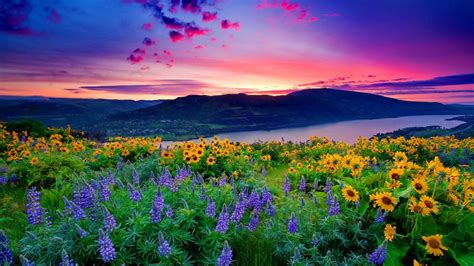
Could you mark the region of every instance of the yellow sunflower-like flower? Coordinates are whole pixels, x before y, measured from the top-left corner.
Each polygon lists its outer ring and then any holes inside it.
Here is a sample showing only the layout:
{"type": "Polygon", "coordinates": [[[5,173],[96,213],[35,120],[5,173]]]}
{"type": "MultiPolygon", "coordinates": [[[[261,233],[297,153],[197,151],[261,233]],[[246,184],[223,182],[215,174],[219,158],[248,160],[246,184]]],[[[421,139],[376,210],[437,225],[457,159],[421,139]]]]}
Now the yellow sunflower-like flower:
{"type": "Polygon", "coordinates": [[[427,192],[429,187],[425,180],[422,178],[416,178],[411,182],[411,186],[420,194],[423,194],[427,192]]]}
{"type": "Polygon", "coordinates": [[[291,175],[292,174],[296,172],[296,170],[292,167],[290,167],[288,171],[291,175]]]}
{"type": "Polygon", "coordinates": [[[374,207],[379,206],[382,210],[386,211],[391,212],[393,211],[395,206],[397,203],[395,197],[393,197],[391,192],[384,192],[380,193],[380,192],[373,195],[371,195],[370,198],[374,203],[374,207]]]}
{"type": "Polygon", "coordinates": [[[390,169],[389,176],[391,180],[399,180],[403,174],[404,172],[404,170],[402,169],[392,169],[391,171],[390,169]]]}
{"type": "Polygon", "coordinates": [[[386,186],[391,189],[393,190],[394,189],[399,188],[402,184],[401,182],[397,180],[394,180],[391,182],[386,181],[386,186]]]}
{"type": "Polygon", "coordinates": [[[34,157],[30,160],[30,164],[33,165],[37,164],[39,160],[37,157],[34,157]]]}
{"type": "Polygon", "coordinates": [[[434,199],[428,196],[424,195],[420,198],[420,204],[421,206],[429,211],[429,213],[433,213],[437,214],[439,213],[439,209],[438,204],[434,199]]]}
{"type": "Polygon", "coordinates": [[[356,190],[351,186],[346,186],[342,189],[342,193],[345,200],[349,202],[357,202],[359,199],[359,194],[357,190],[356,190]]]}
{"type": "Polygon", "coordinates": [[[384,233],[385,239],[389,241],[393,241],[394,238],[396,233],[396,227],[391,225],[392,224],[387,224],[384,229],[384,233]]]}
{"type": "Polygon", "coordinates": [[[215,158],[211,156],[209,156],[206,161],[207,163],[207,165],[211,166],[215,164],[215,158]]]}
{"type": "Polygon", "coordinates": [[[426,242],[426,246],[425,247],[428,253],[435,256],[442,256],[444,255],[443,250],[446,251],[449,249],[442,244],[442,239],[443,235],[437,234],[435,235],[427,236],[423,236],[422,239],[426,242]]]}
{"type": "Polygon", "coordinates": [[[425,216],[429,214],[429,210],[425,208],[418,202],[417,201],[414,197],[411,197],[410,200],[410,202],[408,206],[411,212],[414,213],[420,214],[423,216],[425,216]]]}

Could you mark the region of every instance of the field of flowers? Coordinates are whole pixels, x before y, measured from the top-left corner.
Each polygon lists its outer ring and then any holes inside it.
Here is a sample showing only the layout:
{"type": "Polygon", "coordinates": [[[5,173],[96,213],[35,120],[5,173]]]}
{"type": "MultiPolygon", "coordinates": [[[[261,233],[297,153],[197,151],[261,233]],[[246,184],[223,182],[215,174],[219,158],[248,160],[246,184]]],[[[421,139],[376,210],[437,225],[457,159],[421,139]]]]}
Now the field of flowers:
{"type": "Polygon", "coordinates": [[[315,137],[304,143],[278,142],[255,143],[250,145],[217,138],[178,143],[164,147],[160,138],[115,138],[103,143],[97,143],[65,130],[50,130],[47,136],[33,138],[26,132],[10,132],[0,126],[0,265],[20,264],[27,265],[177,264],[250,265],[474,265],[474,138],[459,140],[453,137],[378,139],[360,139],[353,145],[315,137]]]}

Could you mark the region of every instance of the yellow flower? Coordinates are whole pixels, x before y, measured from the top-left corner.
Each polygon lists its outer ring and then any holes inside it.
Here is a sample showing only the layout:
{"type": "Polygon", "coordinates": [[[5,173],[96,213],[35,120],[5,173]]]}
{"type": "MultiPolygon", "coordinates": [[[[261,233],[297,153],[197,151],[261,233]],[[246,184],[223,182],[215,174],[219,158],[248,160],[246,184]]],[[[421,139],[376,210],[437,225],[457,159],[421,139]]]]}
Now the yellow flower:
{"type": "Polygon", "coordinates": [[[212,166],[213,165],[215,164],[215,160],[214,157],[210,156],[209,156],[206,161],[208,165],[212,166]]]}
{"type": "Polygon", "coordinates": [[[421,206],[429,211],[429,213],[433,213],[438,214],[439,212],[438,203],[432,198],[428,196],[424,195],[420,198],[420,204],[421,206]]]}
{"type": "Polygon", "coordinates": [[[397,203],[396,199],[393,197],[391,192],[384,192],[380,193],[376,193],[375,195],[371,195],[370,198],[374,202],[374,206],[378,205],[381,209],[385,211],[391,212],[395,209],[394,208],[397,203]]]}
{"type": "Polygon", "coordinates": [[[437,234],[435,235],[427,236],[423,236],[422,239],[426,242],[426,246],[425,247],[428,253],[435,256],[442,256],[444,255],[443,250],[446,251],[449,249],[442,244],[442,239],[443,235],[437,234]]]}
{"type": "Polygon", "coordinates": [[[37,157],[34,157],[30,160],[30,164],[33,165],[37,164],[39,160],[37,157]]]}
{"type": "Polygon", "coordinates": [[[394,239],[396,232],[396,227],[391,225],[392,224],[387,224],[384,229],[384,235],[386,240],[391,241],[394,239]]]}
{"type": "Polygon", "coordinates": [[[425,208],[419,202],[415,201],[417,200],[413,197],[410,198],[409,208],[412,213],[417,213],[423,215],[421,216],[425,216],[429,214],[429,210],[425,208]]]}
{"type": "Polygon", "coordinates": [[[416,178],[411,182],[411,186],[420,194],[423,194],[427,192],[428,188],[429,188],[427,183],[426,182],[423,178],[416,178]]]}
{"type": "Polygon", "coordinates": [[[402,169],[392,169],[391,171],[390,169],[389,175],[390,179],[395,180],[399,180],[403,174],[404,172],[404,170],[402,169]]]}
{"type": "Polygon", "coordinates": [[[346,186],[342,189],[342,193],[345,200],[349,202],[357,202],[359,199],[359,194],[357,190],[356,190],[351,186],[346,186]]]}
{"type": "Polygon", "coordinates": [[[288,171],[291,175],[292,174],[296,172],[296,170],[292,167],[290,167],[288,171]]]}
{"type": "Polygon", "coordinates": [[[401,182],[397,180],[393,180],[392,182],[388,182],[387,180],[386,185],[387,187],[393,190],[394,189],[399,188],[402,184],[401,182]]]}

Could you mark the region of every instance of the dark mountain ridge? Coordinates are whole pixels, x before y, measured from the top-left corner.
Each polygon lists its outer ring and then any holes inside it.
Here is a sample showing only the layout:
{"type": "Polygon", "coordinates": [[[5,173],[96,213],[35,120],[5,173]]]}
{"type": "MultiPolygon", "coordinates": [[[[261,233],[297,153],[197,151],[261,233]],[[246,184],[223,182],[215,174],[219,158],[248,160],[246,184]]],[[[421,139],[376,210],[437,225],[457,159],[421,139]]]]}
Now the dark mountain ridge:
{"type": "MultiPolygon", "coordinates": [[[[458,108],[437,103],[404,101],[371,94],[330,89],[308,89],[281,96],[233,94],[213,96],[193,95],[182,97],[153,106],[128,112],[119,113],[108,116],[107,123],[116,125],[128,123],[133,126],[128,133],[133,134],[140,132],[142,127],[155,128],[159,131],[153,133],[169,133],[176,136],[189,134],[205,135],[233,131],[268,129],[303,126],[347,120],[384,118],[391,117],[416,115],[457,114],[464,113],[458,108]]],[[[127,132],[127,128],[123,128],[121,132],[127,132]]]]}

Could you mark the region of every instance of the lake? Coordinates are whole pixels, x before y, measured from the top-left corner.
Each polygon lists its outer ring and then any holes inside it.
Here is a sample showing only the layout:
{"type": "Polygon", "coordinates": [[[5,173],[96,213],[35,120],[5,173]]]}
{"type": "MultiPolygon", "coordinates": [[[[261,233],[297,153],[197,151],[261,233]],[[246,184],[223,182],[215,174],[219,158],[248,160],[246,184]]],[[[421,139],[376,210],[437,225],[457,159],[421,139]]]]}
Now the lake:
{"type": "Polygon", "coordinates": [[[377,119],[355,120],[295,128],[288,128],[272,130],[264,130],[237,132],[217,134],[221,138],[228,138],[233,141],[252,143],[260,141],[277,141],[283,139],[287,141],[302,142],[308,140],[310,136],[316,135],[324,138],[324,136],[336,141],[343,141],[353,144],[359,136],[366,137],[371,137],[378,133],[385,133],[397,130],[402,128],[413,127],[438,126],[449,128],[455,127],[463,123],[462,121],[447,121],[446,119],[457,117],[452,115],[429,115],[427,116],[411,116],[392,118],[377,119]]]}

